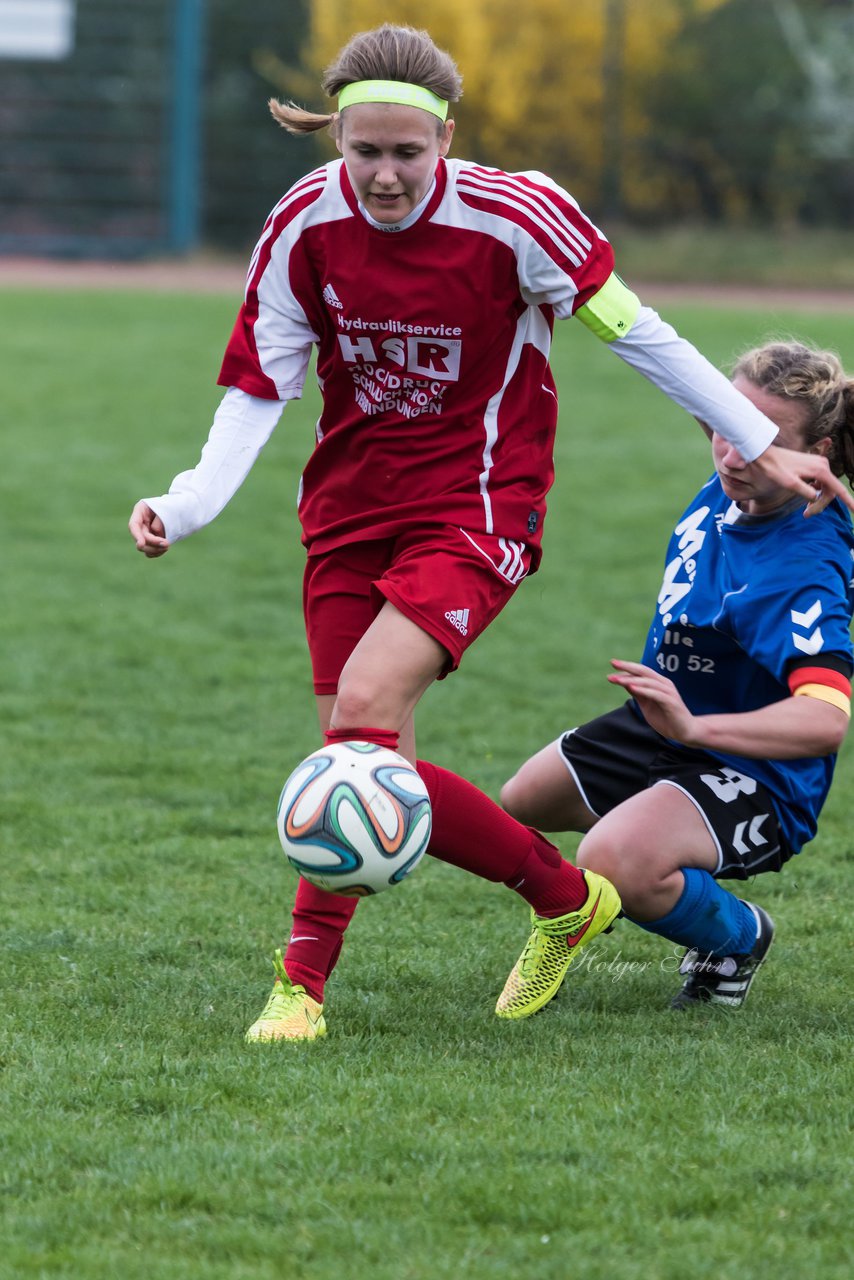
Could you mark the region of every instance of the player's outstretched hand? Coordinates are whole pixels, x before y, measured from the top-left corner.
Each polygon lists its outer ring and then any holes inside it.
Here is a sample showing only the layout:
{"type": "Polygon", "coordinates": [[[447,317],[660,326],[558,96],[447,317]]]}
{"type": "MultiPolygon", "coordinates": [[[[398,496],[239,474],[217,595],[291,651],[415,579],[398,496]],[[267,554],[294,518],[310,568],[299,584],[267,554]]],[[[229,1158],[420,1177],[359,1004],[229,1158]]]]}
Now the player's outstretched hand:
{"type": "Polygon", "coordinates": [[[170,545],[165,536],[165,529],[161,520],[145,501],[139,501],[134,508],[129,523],[129,529],[139,551],[149,558],[154,558],[164,555],[168,550],[170,545]]]}
{"type": "Polygon", "coordinates": [[[755,461],[765,474],[776,481],[780,486],[806,498],[808,503],[804,515],[810,516],[822,511],[834,498],[838,497],[854,512],[854,496],[842,480],[833,474],[825,457],[819,454],[810,454],[771,445],[755,461]]]}
{"type": "Polygon", "coordinates": [[[609,681],[622,687],[636,699],[645,718],[652,728],[664,736],[687,745],[691,745],[696,718],[688,709],[673,682],[645,665],[635,662],[613,659],[611,663],[616,673],[608,676],[609,681]]]}

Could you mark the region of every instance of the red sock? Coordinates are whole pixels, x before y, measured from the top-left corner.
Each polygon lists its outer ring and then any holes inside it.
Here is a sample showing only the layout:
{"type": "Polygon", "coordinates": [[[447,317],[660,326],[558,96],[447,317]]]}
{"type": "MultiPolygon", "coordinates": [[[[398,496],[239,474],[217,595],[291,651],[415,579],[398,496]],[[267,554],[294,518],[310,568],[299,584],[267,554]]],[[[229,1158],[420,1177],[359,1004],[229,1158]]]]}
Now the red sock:
{"type": "Polygon", "coordinates": [[[433,811],[433,823],[429,854],[493,882],[501,882],[518,893],[530,904],[538,915],[554,916],[578,909],[586,901],[588,890],[581,871],[562,858],[558,849],[538,832],[519,823],[476,787],[458,775],[420,759],[417,768],[427,787],[433,811]]]}
{"type": "Polygon", "coordinates": [[[359,899],[330,893],[300,879],[293,911],[293,927],[284,958],[285,969],[292,982],[303,985],[310,996],[322,1004],[325,984],[337,961],[343,942],[344,933],[355,911],[359,899]]]}
{"type": "MultiPolygon", "coordinates": [[[[293,927],[284,958],[285,969],[292,982],[303,985],[310,996],[319,1002],[323,1001],[324,985],[338,960],[343,944],[343,937],[358,904],[358,898],[337,895],[319,889],[300,878],[293,910],[293,927]]],[[[400,735],[392,730],[358,727],[326,731],[325,738],[327,744],[354,740],[372,742],[396,751],[400,735]]]]}
{"type": "Polygon", "coordinates": [[[399,735],[397,731],[374,728],[352,727],[341,729],[328,729],[325,734],[326,745],[349,741],[365,741],[397,751],[399,743],[399,735]]]}

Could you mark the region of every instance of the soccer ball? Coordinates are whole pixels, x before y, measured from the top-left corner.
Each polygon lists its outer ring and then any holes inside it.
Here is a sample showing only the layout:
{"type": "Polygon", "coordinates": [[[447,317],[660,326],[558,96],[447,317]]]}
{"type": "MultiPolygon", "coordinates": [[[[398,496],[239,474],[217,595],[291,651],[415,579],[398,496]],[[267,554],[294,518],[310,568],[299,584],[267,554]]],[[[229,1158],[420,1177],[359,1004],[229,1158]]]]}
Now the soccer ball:
{"type": "Polygon", "coordinates": [[[319,888],[347,896],[371,896],[399,883],[416,868],[428,845],[431,831],[431,805],[425,784],[410,762],[395,752],[368,742],[354,741],[325,746],[307,757],[287,779],[278,802],[277,825],[279,837],[288,861],[302,877],[319,888]]]}

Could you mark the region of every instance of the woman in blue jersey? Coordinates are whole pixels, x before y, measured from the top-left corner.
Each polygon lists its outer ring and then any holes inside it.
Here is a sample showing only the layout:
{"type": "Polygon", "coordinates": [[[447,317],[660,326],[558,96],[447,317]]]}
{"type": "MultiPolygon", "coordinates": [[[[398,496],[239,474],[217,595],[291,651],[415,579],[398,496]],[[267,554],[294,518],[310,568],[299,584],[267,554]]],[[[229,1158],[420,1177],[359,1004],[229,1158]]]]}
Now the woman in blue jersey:
{"type": "MultiPolygon", "coordinates": [[[[623,706],[567,733],[528,760],[502,790],[502,804],[515,817],[543,829],[584,831],[576,862],[609,878],[620,892],[625,917],[687,949],[679,967],[684,983],[672,1002],[675,1009],[706,1001],[740,1007],[774,937],[774,923],[764,910],[731,894],[717,882],[777,870],[814,835],[850,714],[853,535],[849,514],[837,499],[817,519],[803,520],[803,502],[764,478],[718,435],[710,432],[715,471],[677,523],[667,551],[663,582],[641,663],[615,660],[609,680],[632,695],[623,706]]],[[[854,385],[835,355],[788,341],[766,345],[742,355],[735,368],[733,384],[780,427],[780,444],[825,454],[834,473],[854,482],[854,385]]],[[[550,1001],[566,975],[565,951],[535,929],[498,1001],[498,1016],[526,1017],[550,1001]]]]}

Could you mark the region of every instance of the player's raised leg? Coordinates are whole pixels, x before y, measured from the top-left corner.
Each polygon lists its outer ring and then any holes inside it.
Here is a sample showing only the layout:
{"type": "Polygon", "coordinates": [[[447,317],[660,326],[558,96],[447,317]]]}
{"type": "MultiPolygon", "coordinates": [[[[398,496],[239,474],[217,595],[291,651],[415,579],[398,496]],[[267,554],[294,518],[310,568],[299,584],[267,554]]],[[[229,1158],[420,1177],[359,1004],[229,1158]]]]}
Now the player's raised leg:
{"type": "Polygon", "coordinates": [[[496,1015],[507,1019],[521,1019],[537,1013],[556,995],[572,963],[582,948],[611,927],[622,909],[620,897],[611,881],[587,869],[583,873],[588,895],[579,910],[549,918],[531,911],[531,932],[524,949],[510,973],[496,1005],[496,1015]]]}
{"type": "MultiPolygon", "coordinates": [[[[609,930],[620,913],[621,903],[615,887],[605,878],[592,869],[584,872],[585,896],[577,910],[555,916],[531,912],[531,931],[525,947],[510,974],[496,1005],[497,1016],[509,1019],[525,1018],[539,1011],[556,995],[580,949],[602,933],[609,930]]],[[[501,801],[506,811],[522,822],[553,831],[588,831],[597,820],[571,774],[558,739],[531,757],[502,788],[501,801]]]]}

